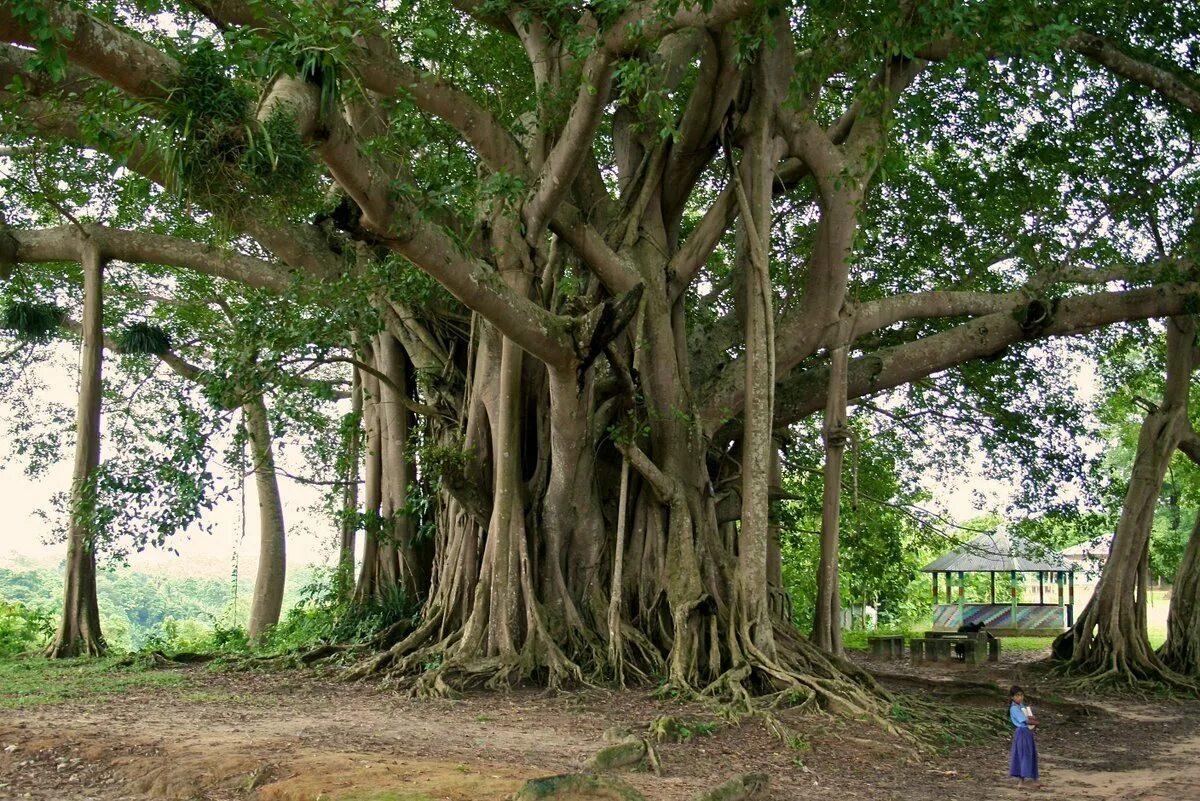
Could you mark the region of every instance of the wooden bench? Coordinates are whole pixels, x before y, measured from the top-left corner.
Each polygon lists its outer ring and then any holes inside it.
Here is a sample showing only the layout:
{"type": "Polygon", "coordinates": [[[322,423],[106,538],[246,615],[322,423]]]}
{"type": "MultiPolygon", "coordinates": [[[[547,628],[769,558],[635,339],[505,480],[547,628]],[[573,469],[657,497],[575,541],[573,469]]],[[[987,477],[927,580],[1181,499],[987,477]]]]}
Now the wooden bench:
{"type": "Polygon", "coordinates": [[[904,636],[878,635],[867,637],[871,655],[876,658],[891,660],[904,658],[904,636]]]}
{"type": "Polygon", "coordinates": [[[938,637],[910,638],[910,648],[911,658],[914,663],[951,661],[953,640],[938,637]]]}

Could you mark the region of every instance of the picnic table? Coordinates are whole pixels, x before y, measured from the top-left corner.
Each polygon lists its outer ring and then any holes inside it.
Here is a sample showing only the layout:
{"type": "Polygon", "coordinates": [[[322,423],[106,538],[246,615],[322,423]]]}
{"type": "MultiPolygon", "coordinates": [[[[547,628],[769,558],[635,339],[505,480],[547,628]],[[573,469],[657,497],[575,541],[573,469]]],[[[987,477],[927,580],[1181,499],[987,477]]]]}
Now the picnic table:
{"type": "Polygon", "coordinates": [[[977,664],[980,655],[986,652],[988,662],[995,662],[999,660],[1000,640],[989,636],[986,632],[972,633],[926,632],[924,637],[910,639],[910,650],[914,662],[962,661],[971,664],[977,664]]]}
{"type": "Polygon", "coordinates": [[[897,635],[877,635],[868,637],[868,643],[872,656],[881,659],[902,659],[904,654],[904,637],[897,635]]]}

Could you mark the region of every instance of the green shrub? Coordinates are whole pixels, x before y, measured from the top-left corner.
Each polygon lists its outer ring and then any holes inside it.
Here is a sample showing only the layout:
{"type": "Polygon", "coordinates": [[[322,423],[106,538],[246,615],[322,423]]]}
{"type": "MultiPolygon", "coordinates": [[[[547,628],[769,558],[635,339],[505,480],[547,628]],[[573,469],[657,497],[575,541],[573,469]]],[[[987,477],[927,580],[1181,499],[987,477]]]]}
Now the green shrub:
{"type": "Polygon", "coordinates": [[[148,636],[143,646],[144,651],[162,651],[166,653],[193,652],[205,652],[217,650],[214,633],[214,627],[201,621],[192,619],[178,620],[168,615],[148,636]]]}
{"type": "Polygon", "coordinates": [[[40,649],[47,644],[54,631],[54,622],[50,614],[40,609],[17,602],[0,601],[0,657],[9,657],[28,651],[40,649]]]}
{"type": "Polygon", "coordinates": [[[301,601],[290,610],[285,619],[271,630],[264,641],[262,648],[273,651],[301,650],[321,643],[356,643],[368,641],[382,630],[399,621],[414,621],[420,606],[407,598],[401,587],[394,587],[384,599],[362,603],[352,603],[340,589],[347,586],[343,577],[339,577],[337,570],[326,570],[316,574],[312,582],[301,591],[301,601]]]}

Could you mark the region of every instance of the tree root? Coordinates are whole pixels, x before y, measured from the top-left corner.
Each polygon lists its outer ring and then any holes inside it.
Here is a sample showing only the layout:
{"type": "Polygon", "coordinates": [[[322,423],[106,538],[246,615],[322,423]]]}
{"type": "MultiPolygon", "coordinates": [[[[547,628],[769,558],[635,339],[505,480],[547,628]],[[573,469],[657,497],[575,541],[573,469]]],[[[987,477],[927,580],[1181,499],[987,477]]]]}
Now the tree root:
{"type": "Polygon", "coordinates": [[[647,737],[630,736],[615,744],[603,747],[585,763],[586,770],[594,772],[605,771],[648,769],[657,774],[661,772],[661,763],[654,745],[647,737]]]}
{"type": "Polygon", "coordinates": [[[633,788],[617,779],[609,777],[581,774],[566,774],[562,775],[530,780],[512,797],[512,801],[593,801],[647,801],[644,797],[633,788]]]}
{"type": "Polygon", "coordinates": [[[702,792],[694,797],[693,801],[747,801],[757,796],[767,788],[769,780],[766,774],[756,773],[751,773],[733,779],[711,790],[702,792]]]}
{"type": "Polygon", "coordinates": [[[1177,673],[1164,663],[1144,639],[1134,636],[1131,642],[1096,637],[1086,638],[1082,644],[1076,641],[1077,632],[1071,630],[1055,640],[1055,657],[1059,660],[1050,667],[1050,673],[1067,680],[1065,689],[1081,693],[1102,692],[1134,693],[1146,697],[1177,693],[1189,696],[1200,695],[1200,680],[1177,673]]]}
{"type": "Polygon", "coordinates": [[[1052,673],[1065,680],[1063,690],[1084,695],[1109,693],[1127,695],[1131,694],[1143,699],[1177,695],[1185,697],[1195,697],[1200,695],[1200,682],[1173,672],[1164,666],[1146,665],[1135,667],[1123,662],[1100,671],[1082,669],[1068,662],[1052,668],[1052,673]]]}

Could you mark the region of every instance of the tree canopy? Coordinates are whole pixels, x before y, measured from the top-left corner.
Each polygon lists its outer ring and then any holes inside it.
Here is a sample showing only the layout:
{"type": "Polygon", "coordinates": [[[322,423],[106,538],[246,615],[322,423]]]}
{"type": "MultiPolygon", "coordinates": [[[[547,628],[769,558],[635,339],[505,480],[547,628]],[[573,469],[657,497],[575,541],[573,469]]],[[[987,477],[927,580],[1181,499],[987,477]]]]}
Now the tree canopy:
{"type": "Polygon", "coordinates": [[[417,690],[536,676],[552,684],[591,675],[658,675],[675,688],[740,696],[744,689],[797,692],[818,702],[874,710],[871,684],[791,632],[771,591],[783,584],[771,505],[779,496],[779,447],[813,429],[792,427],[825,410],[827,537],[838,528],[840,450],[854,435],[844,404],[871,396],[873,411],[969,419],[994,451],[1018,448],[1043,475],[1079,467],[1060,437],[1079,418],[1065,390],[1063,351],[1033,344],[1135,321],[1196,313],[1200,12],[1188,4],[983,2],[507,2],[63,2],[11,0],[0,9],[4,230],[0,261],[13,303],[58,317],[87,247],[127,270],[105,315],[127,327],[153,320],[167,334],[141,346],[200,381],[215,404],[228,409],[291,387],[335,397],[349,363],[362,386],[364,564],[355,593],[373,598],[395,587],[425,603],[416,627],[397,626],[365,673],[425,666],[417,690]],[[406,513],[419,501],[428,526],[406,513]]]}

